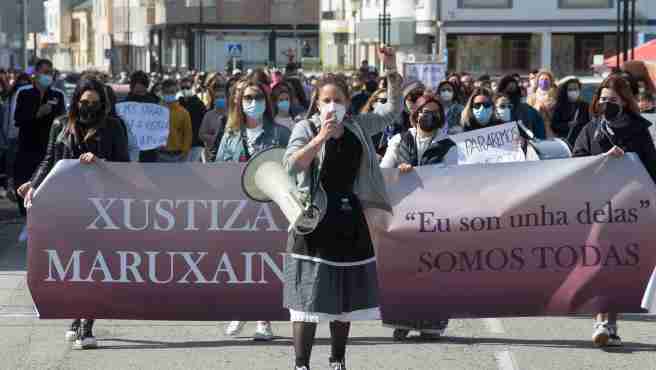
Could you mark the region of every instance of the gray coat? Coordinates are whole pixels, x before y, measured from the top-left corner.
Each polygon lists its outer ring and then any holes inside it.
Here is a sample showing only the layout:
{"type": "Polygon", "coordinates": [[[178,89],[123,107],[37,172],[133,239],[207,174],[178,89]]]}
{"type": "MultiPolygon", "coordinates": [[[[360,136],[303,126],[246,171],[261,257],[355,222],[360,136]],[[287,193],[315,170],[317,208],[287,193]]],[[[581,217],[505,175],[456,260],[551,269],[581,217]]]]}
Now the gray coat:
{"type": "MultiPolygon", "coordinates": [[[[379,168],[375,147],[371,138],[399,118],[401,111],[401,101],[400,86],[393,84],[389,84],[388,91],[388,103],[379,107],[375,112],[362,114],[346,119],[343,123],[346,129],[356,135],[363,147],[363,154],[361,160],[360,169],[354,185],[354,192],[362,203],[364,208],[376,208],[391,211],[390,202],[386,190],[384,180],[379,168]]],[[[301,170],[289,159],[292,155],[305,146],[313,139],[314,135],[311,125],[315,126],[319,131],[321,125],[319,116],[315,115],[310,119],[299,122],[294,127],[283,159],[283,163],[289,174],[295,177],[299,193],[308,197],[311,183],[311,169],[301,170]]],[[[321,187],[315,199],[316,204],[324,213],[326,195],[321,187]]],[[[318,172],[320,172],[324,160],[325,150],[325,145],[318,154],[318,172]]]]}

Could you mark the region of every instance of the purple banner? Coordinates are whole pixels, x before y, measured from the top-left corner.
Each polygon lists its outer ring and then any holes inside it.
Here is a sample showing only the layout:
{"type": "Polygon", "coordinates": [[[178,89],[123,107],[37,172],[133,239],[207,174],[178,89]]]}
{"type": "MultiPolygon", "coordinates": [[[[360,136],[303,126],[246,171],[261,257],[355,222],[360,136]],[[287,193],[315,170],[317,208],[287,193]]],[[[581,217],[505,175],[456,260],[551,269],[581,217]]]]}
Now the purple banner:
{"type": "Polygon", "coordinates": [[[377,248],[382,315],[386,319],[431,319],[440,314],[458,317],[511,316],[607,312],[641,312],[640,303],[647,282],[656,262],[656,188],[637,157],[629,155],[621,159],[597,157],[490,165],[471,165],[448,168],[420,168],[410,174],[386,173],[388,189],[393,202],[394,216],[370,211],[370,223],[377,248]]]}

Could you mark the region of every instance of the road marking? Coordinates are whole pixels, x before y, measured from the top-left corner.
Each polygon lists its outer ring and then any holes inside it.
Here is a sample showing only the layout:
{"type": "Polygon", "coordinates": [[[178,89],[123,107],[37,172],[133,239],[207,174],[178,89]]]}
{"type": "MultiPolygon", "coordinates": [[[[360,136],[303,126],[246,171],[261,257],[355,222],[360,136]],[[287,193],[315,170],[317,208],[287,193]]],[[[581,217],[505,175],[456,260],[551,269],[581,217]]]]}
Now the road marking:
{"type": "Polygon", "coordinates": [[[35,306],[28,306],[6,305],[0,305],[0,318],[10,318],[33,317],[38,317],[38,313],[35,306]]]}
{"type": "Polygon", "coordinates": [[[487,319],[483,319],[488,331],[493,334],[505,334],[506,332],[500,319],[494,318],[485,318],[487,319]]]}
{"type": "Polygon", "coordinates": [[[509,351],[503,351],[495,354],[495,357],[497,364],[499,370],[520,370],[511,352],[509,351]]]}

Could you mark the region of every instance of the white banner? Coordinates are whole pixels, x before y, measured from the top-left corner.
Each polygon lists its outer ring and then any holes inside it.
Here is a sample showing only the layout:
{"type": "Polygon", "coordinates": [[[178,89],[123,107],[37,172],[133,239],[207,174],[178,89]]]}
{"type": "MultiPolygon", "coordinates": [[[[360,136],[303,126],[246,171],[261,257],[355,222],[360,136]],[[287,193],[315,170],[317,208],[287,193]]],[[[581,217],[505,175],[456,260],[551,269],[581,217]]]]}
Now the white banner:
{"type": "Polygon", "coordinates": [[[115,105],[118,114],[124,121],[128,127],[128,130],[136,137],[138,146],[140,150],[150,150],[166,145],[169,134],[169,122],[170,116],[168,108],[160,105],[148,103],[126,102],[115,105]]]}
{"type": "Polygon", "coordinates": [[[489,127],[451,136],[450,138],[456,143],[458,150],[458,164],[500,163],[509,162],[525,161],[526,157],[521,147],[521,138],[516,121],[506,124],[489,127]]]}

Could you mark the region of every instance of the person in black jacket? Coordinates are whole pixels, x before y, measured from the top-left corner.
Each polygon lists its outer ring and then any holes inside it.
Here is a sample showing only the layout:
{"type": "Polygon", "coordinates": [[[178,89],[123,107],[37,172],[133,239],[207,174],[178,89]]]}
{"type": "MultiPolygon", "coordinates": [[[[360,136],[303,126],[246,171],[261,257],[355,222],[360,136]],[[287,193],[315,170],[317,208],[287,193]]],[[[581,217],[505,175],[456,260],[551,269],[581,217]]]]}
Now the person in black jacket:
{"type": "MultiPolygon", "coordinates": [[[[600,85],[591,105],[592,121],[583,128],[576,141],[573,152],[574,157],[601,155],[609,155],[615,157],[623,156],[627,152],[633,152],[637,154],[652,179],[656,182],[656,150],[648,129],[651,124],[641,116],[630,85],[623,77],[612,75],[600,85]]],[[[598,313],[596,319],[593,341],[596,346],[621,346],[621,341],[617,331],[617,313],[598,313]]]]}
{"type": "Polygon", "coordinates": [[[183,78],[180,82],[179,102],[185,110],[189,112],[191,118],[193,135],[192,140],[192,148],[190,152],[188,160],[191,162],[200,162],[204,147],[203,143],[199,136],[199,131],[204,117],[207,112],[205,105],[192,90],[192,80],[189,78],[183,78]]]}
{"type": "MultiPolygon", "coordinates": [[[[47,149],[47,153],[32,178],[31,182],[24,186],[28,193],[24,194],[27,206],[31,205],[34,189],[37,189],[58,161],[62,159],[79,159],[81,163],[91,164],[99,160],[103,160],[115,162],[129,162],[127,139],[124,130],[119,121],[108,114],[106,91],[104,85],[94,80],[81,80],[72,98],[70,111],[68,115],[56,120],[51,127],[47,149]]],[[[80,349],[95,348],[97,343],[92,331],[94,319],[75,319],[66,335],[67,340],[74,341],[73,348],[80,349]]]]}
{"type": "Polygon", "coordinates": [[[590,121],[589,106],[581,97],[581,92],[582,84],[577,78],[571,77],[563,81],[559,84],[557,100],[554,109],[554,113],[552,123],[552,130],[557,137],[564,139],[573,147],[577,138],[583,127],[590,121]]]}
{"type": "MultiPolygon", "coordinates": [[[[130,77],[130,91],[124,102],[134,102],[143,103],[160,104],[160,98],[147,90],[150,84],[150,78],[144,71],[135,71],[130,77]]],[[[153,150],[141,151],[139,155],[139,162],[146,162],[148,163],[157,162],[158,156],[158,150],[154,148],[153,150]]]]}

